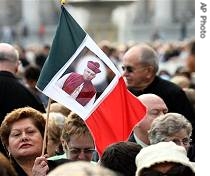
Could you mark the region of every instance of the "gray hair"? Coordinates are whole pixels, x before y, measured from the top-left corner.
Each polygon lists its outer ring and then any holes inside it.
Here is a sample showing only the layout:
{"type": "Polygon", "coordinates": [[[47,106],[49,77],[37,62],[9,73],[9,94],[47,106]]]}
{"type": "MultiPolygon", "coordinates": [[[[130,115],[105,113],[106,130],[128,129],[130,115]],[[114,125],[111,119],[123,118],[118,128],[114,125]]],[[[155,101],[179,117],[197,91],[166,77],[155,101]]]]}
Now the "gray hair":
{"type": "Polygon", "coordinates": [[[141,47],[141,52],[142,54],[138,57],[140,57],[141,63],[146,64],[144,65],[149,65],[154,67],[154,72],[157,73],[159,68],[159,60],[157,52],[151,47],[147,45],[139,45],[140,49],[141,47]]]}
{"type": "Polygon", "coordinates": [[[159,142],[163,141],[175,133],[176,133],[183,129],[186,129],[186,131],[189,136],[190,137],[192,133],[192,126],[190,122],[182,115],[177,113],[168,113],[166,114],[158,117],[152,122],[149,132],[148,130],[148,135],[150,142],[150,144],[155,144],[159,142]]]}

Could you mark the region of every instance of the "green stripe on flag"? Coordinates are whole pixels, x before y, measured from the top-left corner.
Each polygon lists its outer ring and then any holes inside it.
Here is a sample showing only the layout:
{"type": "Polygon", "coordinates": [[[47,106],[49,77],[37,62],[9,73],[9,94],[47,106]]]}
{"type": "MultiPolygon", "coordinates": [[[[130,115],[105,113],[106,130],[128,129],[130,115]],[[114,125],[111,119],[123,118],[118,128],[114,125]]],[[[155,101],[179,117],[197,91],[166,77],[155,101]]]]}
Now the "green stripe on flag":
{"type": "Polygon", "coordinates": [[[61,13],[59,22],[53,42],[50,50],[49,55],[43,67],[39,78],[37,83],[37,87],[41,90],[43,91],[44,89],[57,72],[58,72],[72,56],[80,45],[84,39],[86,35],[86,33],[78,24],[63,6],[61,6],[61,13]]]}

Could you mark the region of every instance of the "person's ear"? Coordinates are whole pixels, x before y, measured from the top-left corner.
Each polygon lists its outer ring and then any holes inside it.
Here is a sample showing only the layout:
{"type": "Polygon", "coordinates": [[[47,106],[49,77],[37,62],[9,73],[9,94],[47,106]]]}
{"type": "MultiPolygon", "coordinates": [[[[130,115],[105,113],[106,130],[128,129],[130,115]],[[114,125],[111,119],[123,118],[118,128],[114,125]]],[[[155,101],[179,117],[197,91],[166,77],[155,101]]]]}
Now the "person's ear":
{"type": "Polygon", "coordinates": [[[15,67],[15,74],[18,72],[19,68],[21,65],[21,61],[19,60],[14,64],[16,64],[15,67]]]}
{"type": "Polygon", "coordinates": [[[150,66],[146,67],[146,70],[148,74],[145,76],[149,79],[154,76],[154,67],[153,66],[150,66]]]}

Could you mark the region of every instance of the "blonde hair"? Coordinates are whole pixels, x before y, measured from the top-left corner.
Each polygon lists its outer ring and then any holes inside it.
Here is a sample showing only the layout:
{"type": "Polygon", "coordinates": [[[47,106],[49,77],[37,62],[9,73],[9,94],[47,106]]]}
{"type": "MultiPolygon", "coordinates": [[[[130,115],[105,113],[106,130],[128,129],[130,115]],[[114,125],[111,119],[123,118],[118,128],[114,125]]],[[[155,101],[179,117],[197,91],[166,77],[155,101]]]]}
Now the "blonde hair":
{"type": "Polygon", "coordinates": [[[81,117],[79,116],[75,113],[71,112],[66,121],[62,131],[61,139],[65,140],[68,143],[70,139],[71,136],[74,135],[78,136],[78,137],[83,135],[84,134],[88,134],[92,139],[92,136],[87,126],[81,117]]]}

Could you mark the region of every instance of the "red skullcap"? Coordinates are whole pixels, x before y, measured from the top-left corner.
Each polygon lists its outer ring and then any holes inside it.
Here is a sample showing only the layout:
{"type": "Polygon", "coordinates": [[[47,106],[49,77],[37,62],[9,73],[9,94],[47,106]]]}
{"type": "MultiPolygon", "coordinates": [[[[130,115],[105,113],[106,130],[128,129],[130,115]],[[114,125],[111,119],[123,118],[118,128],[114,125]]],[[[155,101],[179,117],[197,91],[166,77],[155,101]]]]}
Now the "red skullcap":
{"type": "Polygon", "coordinates": [[[87,67],[97,74],[98,73],[100,73],[102,71],[99,69],[100,65],[98,62],[88,61],[87,66],[87,67]]]}

